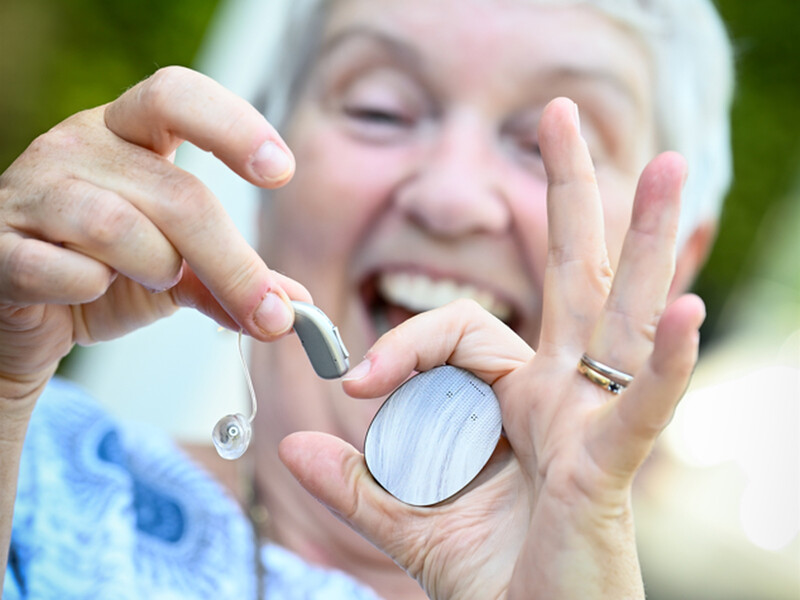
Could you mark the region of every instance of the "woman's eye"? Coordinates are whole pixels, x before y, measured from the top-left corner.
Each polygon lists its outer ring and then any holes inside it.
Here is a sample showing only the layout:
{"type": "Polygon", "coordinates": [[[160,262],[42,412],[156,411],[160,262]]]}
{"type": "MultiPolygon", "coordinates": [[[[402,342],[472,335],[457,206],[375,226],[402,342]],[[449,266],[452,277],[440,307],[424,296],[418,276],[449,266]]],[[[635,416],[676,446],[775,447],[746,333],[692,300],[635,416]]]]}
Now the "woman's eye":
{"type": "Polygon", "coordinates": [[[540,145],[535,129],[526,128],[522,131],[506,131],[501,135],[502,145],[510,160],[519,167],[528,172],[540,177],[543,173],[543,165],[540,145]]]}
{"type": "Polygon", "coordinates": [[[517,147],[521,153],[530,157],[540,157],[541,153],[540,151],[540,147],[537,140],[523,139],[517,140],[517,147]]]}
{"type": "Polygon", "coordinates": [[[424,86],[413,76],[400,69],[385,65],[378,68],[370,68],[363,72],[356,73],[352,79],[342,83],[340,87],[333,87],[332,95],[336,112],[346,131],[355,138],[369,143],[388,144],[403,141],[424,121],[429,111],[427,97],[424,86]]]}
{"type": "Polygon", "coordinates": [[[350,107],[345,107],[345,114],[351,118],[371,125],[396,126],[406,126],[410,125],[411,119],[399,111],[379,107],[361,106],[354,106],[350,107]]]}
{"type": "Polygon", "coordinates": [[[405,139],[414,129],[417,123],[417,118],[413,112],[398,108],[374,104],[344,104],[342,111],[347,130],[358,139],[374,144],[385,144],[396,143],[405,139]]]}
{"type": "Polygon", "coordinates": [[[536,136],[524,135],[513,136],[511,145],[513,153],[521,164],[528,169],[533,168],[538,171],[541,162],[541,150],[536,136]]]}

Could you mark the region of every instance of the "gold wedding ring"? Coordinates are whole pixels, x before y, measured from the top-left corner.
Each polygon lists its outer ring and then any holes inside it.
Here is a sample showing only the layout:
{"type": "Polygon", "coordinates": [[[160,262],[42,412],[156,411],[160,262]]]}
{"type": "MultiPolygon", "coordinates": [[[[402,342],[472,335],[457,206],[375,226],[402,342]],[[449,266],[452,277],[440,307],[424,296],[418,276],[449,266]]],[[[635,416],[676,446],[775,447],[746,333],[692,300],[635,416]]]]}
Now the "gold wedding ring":
{"type": "Polygon", "coordinates": [[[604,364],[591,358],[585,354],[583,354],[578,365],[578,371],[593,383],[614,394],[620,394],[633,380],[633,376],[629,374],[604,364]]]}

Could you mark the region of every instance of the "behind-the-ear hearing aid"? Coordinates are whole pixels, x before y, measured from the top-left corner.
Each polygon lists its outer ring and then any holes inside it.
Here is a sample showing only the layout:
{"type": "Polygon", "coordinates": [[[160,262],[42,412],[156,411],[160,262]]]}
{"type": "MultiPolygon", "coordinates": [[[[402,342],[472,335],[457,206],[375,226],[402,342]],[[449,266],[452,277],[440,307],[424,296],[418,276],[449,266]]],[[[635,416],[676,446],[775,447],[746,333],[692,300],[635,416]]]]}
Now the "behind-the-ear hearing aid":
{"type": "MultiPolygon", "coordinates": [[[[501,435],[502,421],[500,406],[491,387],[469,371],[450,365],[444,365],[415,375],[393,391],[376,414],[366,434],[364,452],[367,467],[375,480],[388,492],[403,502],[418,506],[431,506],[452,497],[469,485],[488,462],[501,435]]],[[[345,374],[349,368],[347,351],[335,326],[319,308],[307,303],[292,302],[295,312],[294,328],[316,373],[322,378],[335,379],[345,374]]],[[[251,415],[231,414],[220,419],[213,430],[213,442],[220,456],[232,460],[244,455],[251,438],[251,425],[257,410],[256,398],[242,347],[242,336],[240,331],[238,348],[252,403],[251,415]]]]}
{"type": "MultiPolygon", "coordinates": [[[[349,368],[348,353],[337,329],[321,309],[309,303],[292,301],[295,314],[294,328],[315,371],[321,377],[327,379],[335,379],[345,374],[349,368]]],[[[219,455],[223,458],[232,460],[241,457],[248,447],[252,433],[251,425],[257,412],[257,400],[242,347],[242,335],[240,331],[238,341],[238,349],[251,400],[251,413],[248,418],[240,413],[226,415],[217,422],[212,433],[212,439],[219,455]]]]}

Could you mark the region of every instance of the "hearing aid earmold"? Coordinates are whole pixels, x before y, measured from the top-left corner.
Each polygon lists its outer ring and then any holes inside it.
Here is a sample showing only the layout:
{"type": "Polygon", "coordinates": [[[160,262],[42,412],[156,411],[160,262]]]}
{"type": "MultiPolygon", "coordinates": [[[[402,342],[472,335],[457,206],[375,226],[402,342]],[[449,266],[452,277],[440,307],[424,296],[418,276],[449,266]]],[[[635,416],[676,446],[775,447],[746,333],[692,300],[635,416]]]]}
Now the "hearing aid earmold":
{"type": "MultiPolygon", "coordinates": [[[[321,309],[309,303],[292,301],[295,314],[294,328],[315,371],[321,377],[327,379],[335,379],[345,374],[349,368],[348,352],[337,329],[321,309]]],[[[252,424],[257,411],[257,400],[242,346],[242,334],[240,330],[238,340],[238,350],[251,401],[251,413],[248,418],[240,413],[229,414],[219,419],[212,432],[212,440],[219,455],[223,458],[230,460],[239,459],[248,448],[252,435],[252,424]]]]}

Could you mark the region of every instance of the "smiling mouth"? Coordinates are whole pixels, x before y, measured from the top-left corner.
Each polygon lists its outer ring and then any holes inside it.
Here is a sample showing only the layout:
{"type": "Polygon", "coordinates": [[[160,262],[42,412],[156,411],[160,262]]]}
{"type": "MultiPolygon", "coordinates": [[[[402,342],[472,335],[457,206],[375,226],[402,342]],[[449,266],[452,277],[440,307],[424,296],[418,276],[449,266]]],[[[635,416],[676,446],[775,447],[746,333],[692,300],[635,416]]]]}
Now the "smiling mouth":
{"type": "Polygon", "coordinates": [[[435,278],[419,272],[399,271],[388,271],[377,274],[365,287],[367,304],[378,334],[381,335],[416,314],[442,306],[458,299],[466,298],[474,300],[493,315],[512,327],[515,320],[512,305],[489,290],[472,284],[462,283],[450,278],[435,278]]]}

